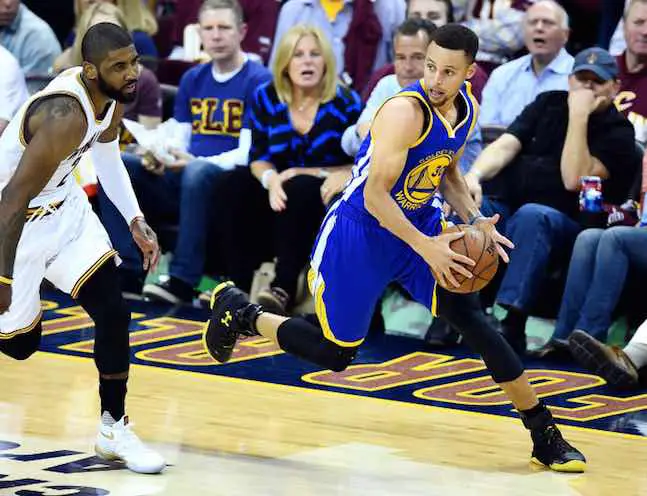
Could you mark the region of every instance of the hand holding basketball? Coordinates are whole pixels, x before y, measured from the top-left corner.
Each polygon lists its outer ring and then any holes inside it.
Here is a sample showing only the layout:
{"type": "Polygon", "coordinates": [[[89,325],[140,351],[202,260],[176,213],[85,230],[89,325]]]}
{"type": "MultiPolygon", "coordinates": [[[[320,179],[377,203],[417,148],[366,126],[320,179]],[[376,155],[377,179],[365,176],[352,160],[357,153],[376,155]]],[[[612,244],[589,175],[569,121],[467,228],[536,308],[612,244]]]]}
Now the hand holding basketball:
{"type": "Polygon", "coordinates": [[[509,263],[509,257],[503,246],[507,247],[510,249],[514,249],[514,244],[507,238],[499,233],[495,226],[500,219],[500,214],[496,214],[492,217],[483,217],[479,218],[474,222],[474,226],[482,231],[491,238],[496,245],[496,249],[499,255],[505,263],[509,263]]]}
{"type": "Polygon", "coordinates": [[[500,257],[506,262],[510,259],[502,246],[514,248],[514,245],[497,231],[494,225],[499,219],[499,215],[489,218],[484,217],[477,220],[474,225],[460,225],[451,227],[445,230],[444,233],[463,233],[463,236],[452,241],[450,247],[456,253],[469,257],[473,262],[469,268],[470,277],[466,277],[464,272],[457,273],[454,278],[457,284],[452,283],[451,279],[438,272],[432,266],[432,271],[439,285],[449,291],[459,293],[470,293],[480,291],[490,282],[497,272],[500,257]]]}
{"type": "Polygon", "coordinates": [[[462,276],[463,279],[469,279],[473,276],[468,268],[474,266],[474,261],[463,254],[457,252],[452,249],[451,244],[462,238],[466,233],[453,231],[441,234],[429,239],[420,248],[418,252],[428,264],[437,280],[441,286],[449,288],[454,287],[459,287],[460,283],[456,278],[456,274],[462,276]]]}

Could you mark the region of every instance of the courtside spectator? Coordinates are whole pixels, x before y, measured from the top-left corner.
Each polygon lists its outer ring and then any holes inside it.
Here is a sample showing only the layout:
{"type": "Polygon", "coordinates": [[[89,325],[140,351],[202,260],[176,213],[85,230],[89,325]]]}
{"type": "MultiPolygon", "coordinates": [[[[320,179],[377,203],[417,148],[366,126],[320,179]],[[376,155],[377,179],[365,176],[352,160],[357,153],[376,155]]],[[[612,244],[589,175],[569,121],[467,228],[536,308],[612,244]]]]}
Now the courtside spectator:
{"type": "Polygon", "coordinates": [[[643,146],[647,146],[647,0],[632,0],[625,13],[624,26],[624,35],[627,47],[624,53],[616,59],[619,67],[620,91],[616,98],[615,103],[619,110],[625,114],[634,127],[636,134],[636,138],[643,146]]]}
{"type": "Polygon", "coordinates": [[[312,26],[297,25],[285,33],[274,55],[273,82],[263,86],[257,91],[253,108],[253,135],[251,157],[251,171],[268,191],[268,201],[274,213],[274,241],[276,260],[275,277],[270,286],[258,293],[258,299],[269,311],[284,313],[294,304],[299,276],[306,265],[327,204],[343,188],[354,160],[344,152],[341,145],[342,134],[349,125],[357,121],[361,111],[360,95],[337,83],[335,60],[331,47],[322,31],[312,26]]]}
{"type": "MultiPolygon", "coordinates": [[[[161,143],[154,149],[155,157],[124,156],[125,162],[143,211],[152,225],[179,224],[179,231],[169,271],[170,279],[164,283],[147,285],[144,292],[147,296],[176,304],[190,302],[196,295],[194,288],[199,282],[204,270],[211,214],[217,217],[236,214],[235,209],[214,211],[214,189],[231,175],[226,172],[247,164],[251,137],[249,113],[254,91],[271,77],[268,70],[244,56],[240,45],[245,29],[239,4],[234,0],[205,0],[199,15],[202,42],[212,61],[193,68],[183,76],[176,98],[174,119],[163,124],[160,131],[161,143]]],[[[123,259],[124,289],[131,293],[141,292],[142,273],[140,259],[126,227],[106,200],[100,196],[102,216],[109,234],[123,259]]]]}
{"type": "MultiPolygon", "coordinates": [[[[405,18],[406,5],[404,0],[357,0],[351,2],[332,0],[288,0],[282,8],[279,17],[274,40],[280,40],[289,29],[298,24],[305,24],[317,26],[322,30],[331,44],[335,58],[338,74],[347,74],[352,80],[353,87],[360,91],[364,88],[372,72],[391,60],[393,34],[405,18]]],[[[270,61],[273,62],[276,56],[277,45],[275,41],[270,61]]]]}
{"type": "Polygon", "coordinates": [[[537,300],[551,264],[567,265],[575,239],[582,228],[579,222],[578,191],[581,176],[600,176],[603,180],[605,201],[619,205],[625,200],[638,171],[639,159],[636,154],[633,127],[612,104],[619,88],[617,63],[609,53],[597,47],[580,52],[575,59],[573,72],[569,79],[569,91],[553,91],[543,93],[521,113],[502,136],[486,148],[465,177],[470,189],[479,203],[482,195],[480,182],[500,175],[499,193],[514,212],[507,222],[506,234],[516,245],[497,295],[497,303],[509,311],[502,324],[504,334],[517,353],[524,353],[526,346],[525,326],[527,317],[537,300]]]}
{"type": "MultiPolygon", "coordinates": [[[[409,0],[407,8],[407,18],[420,19],[425,19],[433,23],[436,27],[440,27],[450,22],[454,22],[454,17],[450,0],[409,0]]],[[[380,80],[386,76],[394,74],[396,66],[392,63],[388,63],[375,71],[371,76],[366,86],[362,91],[362,100],[366,102],[380,80]]],[[[475,73],[470,80],[472,87],[472,92],[479,102],[481,101],[481,93],[488,76],[477,64],[475,73]]],[[[396,36],[397,32],[393,35],[396,36]]]]}
{"type": "Polygon", "coordinates": [[[9,51],[0,46],[0,86],[0,135],[1,135],[11,119],[20,106],[27,100],[29,96],[25,80],[24,75],[17,61],[9,51]]]}
{"type": "Polygon", "coordinates": [[[56,57],[61,53],[61,47],[54,33],[47,23],[38,17],[18,0],[3,0],[0,4],[0,44],[12,53],[19,63],[26,76],[48,74],[56,57]]]}
{"type": "Polygon", "coordinates": [[[152,37],[157,32],[158,26],[155,17],[142,2],[141,0],[75,0],[74,7],[76,19],[74,28],[67,37],[64,44],[65,48],[73,46],[77,34],[77,30],[82,16],[87,8],[92,5],[98,3],[107,3],[116,6],[123,14],[126,23],[126,27],[131,34],[136,50],[140,56],[157,57],[158,52],[152,37]]]}
{"type": "Polygon", "coordinates": [[[504,64],[493,71],[486,84],[483,93],[479,122],[482,127],[499,127],[503,129],[512,123],[528,104],[534,101],[539,94],[548,90],[568,90],[568,77],[572,70],[573,57],[566,52],[565,47],[569,37],[568,18],[564,9],[552,0],[540,0],[526,11],[523,22],[525,44],[529,54],[504,64]]]}

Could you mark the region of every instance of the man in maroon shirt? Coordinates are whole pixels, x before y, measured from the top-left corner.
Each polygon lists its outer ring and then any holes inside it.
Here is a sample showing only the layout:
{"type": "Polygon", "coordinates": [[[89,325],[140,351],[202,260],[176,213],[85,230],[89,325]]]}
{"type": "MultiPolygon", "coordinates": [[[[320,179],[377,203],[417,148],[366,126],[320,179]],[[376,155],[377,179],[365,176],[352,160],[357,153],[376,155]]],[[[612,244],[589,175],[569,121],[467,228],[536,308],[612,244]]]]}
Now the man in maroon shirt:
{"type": "Polygon", "coordinates": [[[632,0],[629,5],[625,14],[624,33],[627,47],[624,53],[617,57],[617,62],[619,67],[620,91],[615,99],[615,104],[619,111],[625,114],[634,127],[637,141],[641,142],[643,146],[647,145],[647,0],[632,0]]]}

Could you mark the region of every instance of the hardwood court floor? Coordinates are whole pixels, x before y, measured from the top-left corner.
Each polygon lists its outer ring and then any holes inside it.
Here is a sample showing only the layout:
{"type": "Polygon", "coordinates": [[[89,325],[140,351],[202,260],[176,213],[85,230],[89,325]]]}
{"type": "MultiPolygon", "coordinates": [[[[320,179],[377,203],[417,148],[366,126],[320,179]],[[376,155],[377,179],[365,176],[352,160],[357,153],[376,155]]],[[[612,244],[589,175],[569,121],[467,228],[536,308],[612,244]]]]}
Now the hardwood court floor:
{"type": "Polygon", "coordinates": [[[519,421],[511,418],[408,403],[143,365],[132,366],[128,410],[140,436],[158,448],[172,465],[160,476],[143,476],[96,463],[91,457],[97,418],[96,374],[92,359],[40,352],[26,362],[16,363],[0,357],[0,495],[16,494],[20,496],[109,495],[139,496],[156,494],[175,495],[459,495],[545,495],[626,496],[647,494],[647,440],[641,437],[582,428],[564,427],[565,434],[589,457],[589,472],[582,475],[565,475],[534,469],[528,464],[530,442],[519,421]]]}

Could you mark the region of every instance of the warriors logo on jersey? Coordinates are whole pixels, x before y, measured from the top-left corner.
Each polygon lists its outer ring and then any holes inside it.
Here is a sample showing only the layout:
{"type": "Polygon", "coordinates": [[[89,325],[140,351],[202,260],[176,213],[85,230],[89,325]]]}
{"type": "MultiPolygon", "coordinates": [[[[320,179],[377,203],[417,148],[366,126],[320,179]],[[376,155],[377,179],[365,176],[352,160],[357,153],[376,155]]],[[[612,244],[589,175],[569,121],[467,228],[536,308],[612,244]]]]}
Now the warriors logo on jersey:
{"type": "Polygon", "coordinates": [[[395,193],[395,198],[399,205],[405,210],[417,210],[428,203],[440,185],[445,170],[451,163],[455,154],[452,150],[444,150],[421,160],[421,163],[409,172],[405,178],[401,189],[395,193]]]}

